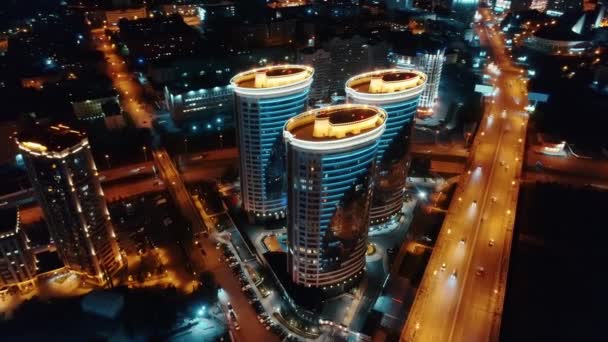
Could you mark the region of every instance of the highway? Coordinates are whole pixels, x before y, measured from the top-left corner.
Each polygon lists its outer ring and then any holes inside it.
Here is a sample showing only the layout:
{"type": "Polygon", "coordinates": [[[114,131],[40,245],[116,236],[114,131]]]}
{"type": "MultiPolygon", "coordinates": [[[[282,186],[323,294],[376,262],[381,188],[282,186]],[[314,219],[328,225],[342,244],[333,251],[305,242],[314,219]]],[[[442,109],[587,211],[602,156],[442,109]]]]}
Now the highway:
{"type": "MultiPolygon", "coordinates": [[[[526,82],[521,77],[523,71],[513,67],[508,56],[505,52],[502,34],[482,23],[476,27],[481,43],[489,46],[499,71],[494,73],[493,84],[499,89],[495,97],[487,99],[484,116],[474,141],[466,172],[462,176],[440,232],[414,302],[401,335],[401,341],[498,341],[514,221],[524,151],[527,122],[527,115],[523,110],[527,102],[526,82]]],[[[492,20],[489,10],[481,10],[484,21],[492,20]]]]}

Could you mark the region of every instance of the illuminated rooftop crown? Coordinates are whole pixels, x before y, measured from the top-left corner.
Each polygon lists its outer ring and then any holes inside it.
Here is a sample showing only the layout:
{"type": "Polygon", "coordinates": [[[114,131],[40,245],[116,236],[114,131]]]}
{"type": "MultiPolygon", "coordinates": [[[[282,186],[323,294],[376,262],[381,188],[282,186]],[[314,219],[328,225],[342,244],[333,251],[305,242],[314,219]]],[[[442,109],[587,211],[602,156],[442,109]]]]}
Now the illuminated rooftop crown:
{"type": "Polygon", "coordinates": [[[21,132],[16,139],[18,146],[22,151],[37,155],[42,155],[54,158],[62,158],[67,154],[88,144],[86,136],[82,133],[62,124],[46,126],[37,125],[28,130],[21,132]]]}
{"type": "Polygon", "coordinates": [[[400,101],[417,96],[424,90],[427,80],[426,74],[420,71],[412,69],[387,69],[359,74],[347,80],[345,90],[348,96],[359,100],[359,102],[377,105],[396,101],[400,101]]]}
{"type": "Polygon", "coordinates": [[[311,67],[296,65],[279,65],[277,66],[272,66],[255,69],[240,73],[233,77],[231,81],[234,87],[247,88],[261,88],[268,89],[295,84],[311,78],[314,72],[311,67]]]}
{"type": "Polygon", "coordinates": [[[325,142],[354,140],[353,142],[364,139],[368,136],[375,136],[383,131],[387,115],[385,111],[377,107],[365,105],[355,105],[349,104],[345,105],[330,106],[305,112],[287,121],[284,132],[285,137],[292,141],[296,140],[308,145],[306,142],[320,143],[325,142]]]}

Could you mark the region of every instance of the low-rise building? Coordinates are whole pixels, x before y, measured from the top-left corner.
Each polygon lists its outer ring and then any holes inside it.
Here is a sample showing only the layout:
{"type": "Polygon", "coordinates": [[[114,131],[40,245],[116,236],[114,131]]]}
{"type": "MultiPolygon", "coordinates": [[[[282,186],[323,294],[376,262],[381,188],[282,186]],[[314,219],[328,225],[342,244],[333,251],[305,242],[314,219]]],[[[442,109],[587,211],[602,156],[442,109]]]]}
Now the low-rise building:
{"type": "Polygon", "coordinates": [[[152,84],[161,86],[158,88],[162,90],[162,85],[172,83],[181,80],[195,78],[201,76],[217,73],[231,73],[230,62],[228,59],[221,60],[215,56],[211,56],[203,54],[189,56],[183,56],[149,62],[145,72],[148,79],[152,84]]]}
{"type": "Polygon", "coordinates": [[[147,17],[147,11],[145,7],[137,7],[133,8],[109,9],[104,11],[105,19],[105,26],[112,27],[117,25],[121,19],[135,20],[147,17]]]}
{"type": "Polygon", "coordinates": [[[185,23],[191,26],[199,26],[205,15],[204,10],[200,4],[194,3],[184,3],[178,4],[175,3],[171,4],[164,4],[160,5],[160,10],[162,14],[167,15],[176,14],[180,15],[183,19],[185,23]]]}
{"type": "Polygon", "coordinates": [[[19,216],[19,212],[17,208],[0,209],[0,288],[15,285],[22,289],[30,285],[35,278],[37,269],[36,262],[33,252],[30,248],[27,237],[21,228],[19,216]]]}
{"type": "Polygon", "coordinates": [[[165,102],[173,120],[178,124],[188,121],[193,121],[206,123],[213,127],[219,124],[224,127],[233,125],[233,91],[228,78],[222,76],[218,73],[217,75],[177,81],[166,85],[164,88],[165,102]]]}
{"type": "Polygon", "coordinates": [[[71,104],[75,118],[80,121],[87,121],[103,119],[107,116],[118,114],[122,112],[119,102],[118,94],[114,89],[109,79],[82,78],[78,79],[67,80],[46,85],[46,90],[63,98],[71,104]]]}
{"type": "Polygon", "coordinates": [[[121,53],[130,57],[132,61],[140,68],[153,61],[183,57],[188,56],[194,56],[205,49],[202,37],[193,27],[188,26],[180,15],[174,14],[167,16],[156,16],[152,18],[146,18],[135,20],[126,20],[120,21],[119,28],[120,28],[119,41],[121,53]]]}
{"type": "Polygon", "coordinates": [[[102,119],[108,116],[117,114],[116,109],[120,114],[120,107],[117,94],[113,93],[109,93],[105,94],[90,94],[90,96],[79,96],[70,101],[75,115],[78,120],[89,120],[102,119]]]}
{"type": "Polygon", "coordinates": [[[237,11],[235,3],[233,1],[223,0],[209,0],[201,4],[204,11],[202,21],[213,20],[222,20],[220,19],[235,17],[237,11]]]}

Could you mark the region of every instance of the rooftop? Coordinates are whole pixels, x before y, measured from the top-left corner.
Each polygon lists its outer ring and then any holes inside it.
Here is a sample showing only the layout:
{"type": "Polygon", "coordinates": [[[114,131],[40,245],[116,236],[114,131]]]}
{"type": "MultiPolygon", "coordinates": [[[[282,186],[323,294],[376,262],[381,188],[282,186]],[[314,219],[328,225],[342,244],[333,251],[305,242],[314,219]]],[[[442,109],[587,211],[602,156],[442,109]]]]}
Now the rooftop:
{"type": "Polygon", "coordinates": [[[119,94],[114,89],[110,80],[106,78],[98,77],[93,81],[93,79],[89,77],[85,78],[72,80],[67,80],[55,83],[47,84],[46,83],[45,88],[50,89],[58,89],[70,102],[79,102],[87,100],[92,100],[111,97],[115,97],[119,94]]]}
{"type": "Polygon", "coordinates": [[[356,136],[369,132],[382,126],[386,119],[386,113],[379,108],[365,105],[338,105],[312,110],[299,115],[291,119],[286,123],[285,130],[292,134],[293,138],[301,140],[312,141],[326,141],[339,140],[356,136]]]}
{"type": "Polygon", "coordinates": [[[415,70],[395,69],[382,70],[366,73],[355,76],[347,81],[346,87],[360,93],[375,94],[383,94],[399,92],[415,88],[424,84],[427,76],[423,73],[415,70]]]}
{"type": "Polygon", "coordinates": [[[561,27],[556,27],[551,26],[547,27],[543,27],[534,33],[534,36],[539,38],[556,41],[584,41],[588,39],[588,37],[584,35],[578,34],[567,28],[561,27]]]}
{"type": "Polygon", "coordinates": [[[85,139],[85,135],[79,131],[73,130],[70,127],[59,124],[60,125],[45,126],[37,125],[22,132],[20,132],[17,138],[18,143],[21,148],[33,152],[41,153],[48,152],[60,152],[68,148],[70,148],[80,143],[85,139]]]}
{"type": "Polygon", "coordinates": [[[389,35],[389,39],[392,43],[392,51],[398,54],[408,56],[414,56],[419,53],[429,53],[433,54],[440,50],[445,49],[445,43],[438,38],[425,33],[416,35],[408,32],[396,32],[389,35]]]}
{"type": "Polygon", "coordinates": [[[7,233],[11,233],[15,231],[16,226],[18,222],[18,208],[4,208],[0,210],[0,234],[7,233]]]}
{"type": "Polygon", "coordinates": [[[216,87],[227,87],[230,83],[229,77],[224,76],[224,74],[215,74],[213,75],[208,75],[182,80],[180,80],[166,84],[167,87],[172,94],[181,93],[193,90],[208,89],[216,87]]]}
{"type": "Polygon", "coordinates": [[[238,74],[232,78],[231,82],[235,87],[248,88],[259,88],[268,89],[281,87],[302,82],[311,78],[314,72],[312,68],[307,66],[293,65],[279,65],[249,70],[238,74]]]}

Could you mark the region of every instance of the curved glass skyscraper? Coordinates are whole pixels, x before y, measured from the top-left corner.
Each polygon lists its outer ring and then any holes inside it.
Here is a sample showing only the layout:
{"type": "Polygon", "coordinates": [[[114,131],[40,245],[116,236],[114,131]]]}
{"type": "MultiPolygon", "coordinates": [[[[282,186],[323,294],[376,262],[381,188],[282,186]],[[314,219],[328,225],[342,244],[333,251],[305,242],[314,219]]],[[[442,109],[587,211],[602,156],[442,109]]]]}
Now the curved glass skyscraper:
{"type": "Polygon", "coordinates": [[[372,205],[370,213],[370,224],[375,225],[383,223],[395,216],[402,208],[407,173],[409,165],[409,146],[416,113],[420,96],[424,89],[427,77],[424,73],[414,70],[386,69],[357,75],[347,81],[345,90],[348,102],[375,105],[383,108],[388,114],[385,131],[379,145],[377,157],[378,175],[376,180],[372,205]]]}
{"type": "Polygon", "coordinates": [[[294,283],[309,287],[341,287],[361,274],[365,265],[365,256],[369,222],[369,212],[372,196],[376,156],[380,139],[385,127],[386,112],[380,108],[363,105],[340,105],[309,111],[290,119],[285,126],[284,135],[287,148],[288,189],[288,267],[294,283]]]}
{"type": "Polygon", "coordinates": [[[314,71],[311,67],[295,65],[279,65],[250,70],[236,75],[232,78],[231,83],[234,88],[240,158],[241,178],[241,188],[243,208],[251,221],[260,221],[285,217],[286,202],[285,155],[282,131],[286,121],[305,110],[314,71]]]}

